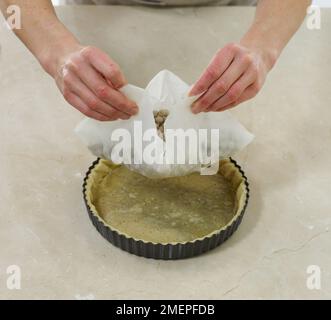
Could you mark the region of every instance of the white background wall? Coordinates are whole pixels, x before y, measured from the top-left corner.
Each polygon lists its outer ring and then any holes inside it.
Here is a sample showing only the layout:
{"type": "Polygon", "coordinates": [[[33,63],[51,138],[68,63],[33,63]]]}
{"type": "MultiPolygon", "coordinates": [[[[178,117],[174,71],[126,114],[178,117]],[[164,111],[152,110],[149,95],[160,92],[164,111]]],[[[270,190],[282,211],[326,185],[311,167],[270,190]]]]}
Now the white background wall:
{"type": "Polygon", "coordinates": [[[322,7],[331,7],[331,0],[314,0],[313,3],[322,7]]]}
{"type": "MultiPolygon", "coordinates": [[[[313,4],[318,5],[322,7],[331,7],[331,0],[313,0],[313,4]]],[[[66,1],[62,0],[52,0],[53,4],[56,5],[62,4],[66,1]]]]}

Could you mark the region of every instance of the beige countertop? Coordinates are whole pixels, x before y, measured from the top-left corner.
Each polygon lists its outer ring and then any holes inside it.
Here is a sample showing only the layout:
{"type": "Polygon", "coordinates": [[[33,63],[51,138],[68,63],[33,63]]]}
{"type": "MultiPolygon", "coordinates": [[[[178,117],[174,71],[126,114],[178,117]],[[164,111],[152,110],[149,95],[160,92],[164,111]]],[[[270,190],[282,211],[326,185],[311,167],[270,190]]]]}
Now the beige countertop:
{"type": "MultiPolygon", "coordinates": [[[[331,37],[331,10],[322,9],[322,30],[308,30],[305,23],[286,49],[259,96],[233,111],[237,117],[257,138],[237,159],[246,172],[251,184],[251,198],[247,213],[240,228],[225,244],[209,253],[193,259],[178,261],[157,261],[136,257],[113,247],[98,234],[90,222],[83,204],[81,191],[82,179],[93,158],[73,133],[73,129],[83,116],[66,104],[54,84],[20,42],[0,24],[1,57],[0,62],[0,196],[0,298],[56,298],[73,299],[81,297],[104,299],[136,298],[140,299],[191,298],[215,299],[228,298],[331,298],[331,198],[329,193],[331,184],[331,37]],[[21,271],[21,290],[8,290],[6,284],[8,276],[5,269],[11,265],[18,265],[21,271]],[[307,289],[307,267],[317,265],[321,271],[321,290],[307,289]]],[[[194,81],[217,49],[228,42],[238,40],[253,18],[254,8],[153,9],[138,7],[72,7],[56,9],[64,22],[84,43],[101,47],[119,63],[132,84],[143,86],[161,69],[168,68],[188,82],[194,81]]]]}

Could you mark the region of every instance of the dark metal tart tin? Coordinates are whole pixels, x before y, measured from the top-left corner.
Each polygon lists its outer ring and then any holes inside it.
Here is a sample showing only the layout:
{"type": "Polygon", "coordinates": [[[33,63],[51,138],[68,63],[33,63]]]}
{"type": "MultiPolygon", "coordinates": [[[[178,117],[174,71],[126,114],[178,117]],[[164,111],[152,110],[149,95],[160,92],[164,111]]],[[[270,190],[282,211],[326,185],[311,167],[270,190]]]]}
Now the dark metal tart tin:
{"type": "Polygon", "coordinates": [[[95,213],[93,211],[89,205],[87,197],[87,182],[93,169],[98,165],[101,160],[97,159],[90,167],[84,179],[83,189],[84,201],[90,218],[93,224],[99,233],[112,244],[121,249],[135,255],[148,258],[168,260],[183,259],[200,255],[217,247],[227,240],[237,229],[241,222],[248,204],[249,194],[249,186],[247,178],[241,168],[233,159],[229,159],[232,164],[236,167],[244,183],[245,193],[245,201],[241,210],[230,223],[218,231],[204,238],[184,243],[172,243],[166,244],[147,242],[129,237],[114,230],[111,226],[107,224],[95,213]]]}

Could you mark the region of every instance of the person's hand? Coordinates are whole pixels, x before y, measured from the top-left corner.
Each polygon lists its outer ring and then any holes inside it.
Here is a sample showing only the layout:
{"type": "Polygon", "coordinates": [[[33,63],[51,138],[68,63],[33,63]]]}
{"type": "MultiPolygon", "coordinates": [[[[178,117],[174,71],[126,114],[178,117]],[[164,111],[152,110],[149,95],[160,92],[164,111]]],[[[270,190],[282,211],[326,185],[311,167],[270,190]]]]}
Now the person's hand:
{"type": "Polygon", "coordinates": [[[135,102],[131,101],[118,90],[127,83],[118,65],[105,53],[99,49],[92,47],[88,47],[76,46],[59,59],[56,65],[53,76],[66,101],[85,115],[100,121],[110,121],[120,119],[128,119],[139,111],[135,102]]]}
{"type": "Polygon", "coordinates": [[[190,97],[204,93],[198,100],[193,103],[192,108],[193,113],[216,111],[223,111],[233,107],[245,101],[254,97],[259,92],[265,81],[268,72],[271,68],[269,62],[261,51],[256,49],[251,49],[242,45],[236,44],[228,44],[216,54],[209,65],[200,78],[195,84],[190,93],[190,97]]]}

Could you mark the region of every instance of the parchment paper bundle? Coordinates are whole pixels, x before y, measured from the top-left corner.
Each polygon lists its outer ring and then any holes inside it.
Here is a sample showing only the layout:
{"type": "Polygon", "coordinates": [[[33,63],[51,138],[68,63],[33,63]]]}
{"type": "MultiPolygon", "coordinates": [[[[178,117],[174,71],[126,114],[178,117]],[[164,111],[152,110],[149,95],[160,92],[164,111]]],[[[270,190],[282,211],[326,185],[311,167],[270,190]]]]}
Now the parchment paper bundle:
{"type": "Polygon", "coordinates": [[[216,174],[217,170],[206,170],[218,163],[220,159],[231,156],[251,142],[254,137],[227,111],[192,114],[190,106],[198,97],[188,97],[190,86],[169,71],[163,70],[155,76],[145,89],[130,85],[125,86],[121,91],[128,97],[136,102],[139,107],[139,113],[128,120],[119,120],[111,122],[101,122],[87,118],[78,125],[75,131],[81,139],[95,156],[110,160],[115,163],[122,163],[130,169],[150,178],[160,178],[185,175],[194,172],[199,172],[203,174],[216,174]],[[219,129],[219,140],[215,146],[210,134],[198,136],[198,140],[192,139],[185,148],[178,145],[179,141],[173,138],[173,130],[194,134],[198,130],[204,129],[209,132],[213,129],[219,129]],[[157,133],[153,112],[167,109],[169,113],[164,124],[164,141],[157,133]],[[170,142],[175,143],[174,147],[170,142]],[[177,159],[174,164],[173,159],[177,159]]]}

